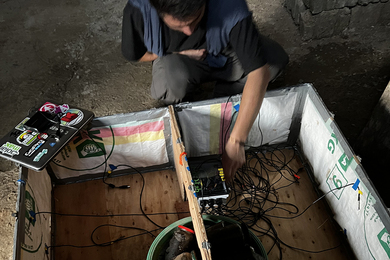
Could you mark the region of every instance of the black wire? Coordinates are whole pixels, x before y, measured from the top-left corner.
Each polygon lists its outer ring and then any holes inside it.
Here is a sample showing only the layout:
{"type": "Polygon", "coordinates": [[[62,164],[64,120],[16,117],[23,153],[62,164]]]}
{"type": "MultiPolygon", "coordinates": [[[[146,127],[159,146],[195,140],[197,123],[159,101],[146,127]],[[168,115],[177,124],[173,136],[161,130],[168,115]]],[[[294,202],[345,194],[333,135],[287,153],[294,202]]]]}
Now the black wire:
{"type": "MultiPolygon", "coordinates": [[[[116,225],[108,224],[101,225],[95,228],[91,234],[91,240],[93,243],[93,245],[82,246],[72,245],[61,245],[47,246],[46,249],[47,250],[54,247],[66,247],[83,248],[87,248],[97,246],[107,246],[111,245],[116,242],[142,235],[149,234],[155,237],[151,232],[166,228],[157,224],[147,216],[150,215],[173,214],[188,213],[190,212],[161,213],[152,213],[146,214],[142,207],[142,196],[145,184],[145,180],[141,172],[129,165],[122,164],[115,167],[127,167],[132,169],[138,173],[142,178],[143,182],[142,187],[140,194],[140,209],[143,214],[117,214],[99,215],[67,214],[63,213],[47,212],[38,212],[35,214],[48,214],[64,216],[92,217],[102,217],[125,216],[143,216],[149,220],[150,222],[159,228],[151,231],[148,231],[142,228],[121,226],[116,225]],[[98,244],[94,241],[93,236],[96,230],[104,226],[110,226],[122,228],[139,230],[143,230],[146,232],[135,235],[126,237],[121,237],[115,240],[107,242],[100,244],[98,244]]],[[[107,170],[107,157],[105,152],[103,151],[104,158],[104,162],[103,182],[107,185],[112,188],[116,188],[116,187],[114,184],[108,183],[105,181],[105,177],[107,170]]],[[[87,132],[88,136],[94,143],[97,147],[99,147],[98,143],[91,137],[88,131],[87,132]]],[[[117,187],[118,188],[122,188],[121,187],[117,187]]]]}
{"type": "Polygon", "coordinates": [[[278,241],[282,244],[292,249],[301,251],[309,253],[320,253],[333,250],[341,246],[342,245],[341,243],[336,246],[329,248],[317,251],[315,251],[299,248],[291,246],[285,243],[279,238],[278,237],[278,241]]]}
{"type": "Polygon", "coordinates": [[[97,246],[103,247],[112,245],[114,243],[131,238],[147,234],[149,234],[155,237],[155,235],[150,233],[162,229],[166,228],[157,224],[147,216],[150,215],[173,214],[188,213],[190,212],[182,212],[168,213],[170,212],[162,213],[152,213],[146,214],[142,207],[142,196],[145,184],[145,180],[141,172],[129,165],[122,164],[115,167],[126,167],[130,168],[134,170],[142,177],[143,183],[140,194],[140,207],[142,214],[119,214],[97,215],[70,214],[50,212],[38,212],[35,214],[50,214],[64,216],[68,216],[91,217],[102,217],[125,216],[142,216],[146,217],[149,221],[159,228],[151,231],[148,231],[144,229],[135,227],[122,226],[109,224],[104,224],[97,227],[92,231],[91,236],[91,240],[93,245],[82,246],[72,245],[61,245],[47,246],[47,250],[52,247],[64,247],[85,248],[97,246]],[[125,237],[121,237],[115,240],[110,241],[99,244],[95,242],[94,238],[94,234],[100,227],[108,226],[122,228],[127,229],[142,230],[146,232],[135,235],[125,237]]]}
{"type": "MultiPolygon", "coordinates": [[[[104,158],[104,164],[103,179],[102,177],[103,183],[104,183],[110,187],[116,188],[114,187],[116,186],[110,183],[108,183],[105,181],[105,177],[107,170],[107,161],[108,161],[105,150],[102,149],[104,158]]],[[[88,137],[92,140],[97,147],[98,149],[100,146],[98,144],[90,134],[88,131],[89,130],[86,130],[87,132],[88,137]]]]}
{"type": "MultiPolygon", "coordinates": [[[[298,208],[295,204],[279,201],[277,190],[287,187],[299,181],[294,177],[297,173],[288,165],[295,157],[297,150],[293,148],[294,153],[291,158],[287,158],[282,151],[277,147],[272,150],[267,152],[269,159],[265,155],[266,147],[252,147],[252,151],[247,151],[247,162],[237,171],[233,185],[229,186],[231,193],[226,204],[217,209],[210,208],[206,213],[210,214],[224,215],[245,223],[249,227],[263,236],[267,236],[273,240],[273,244],[268,253],[270,253],[276,246],[279,251],[279,256],[282,260],[282,251],[281,244],[292,249],[310,253],[319,253],[335,249],[341,245],[318,251],[312,251],[291,246],[285,243],[279,238],[276,230],[269,218],[276,218],[291,219],[299,217],[303,214],[313,205],[319,201],[331,192],[339,188],[334,189],[327,192],[298,214],[298,208]],[[297,215],[290,217],[277,216],[268,214],[274,209],[278,209],[293,214],[297,215]],[[275,189],[275,186],[283,179],[291,183],[275,189]],[[265,229],[257,225],[260,219],[269,227],[265,229]],[[238,198],[243,194],[249,195],[243,199],[238,198]],[[270,203],[272,204],[265,209],[265,203],[270,203]],[[270,173],[274,177],[271,183],[270,173]]],[[[142,196],[145,184],[145,179],[141,172],[129,165],[122,164],[115,167],[127,167],[132,169],[141,176],[143,182],[140,194],[140,207],[142,214],[91,215],[68,214],[45,212],[38,212],[37,214],[47,213],[65,216],[104,217],[117,216],[144,216],[159,229],[148,231],[140,228],[119,226],[106,224],[97,227],[91,234],[91,239],[94,245],[84,246],[65,245],[53,246],[52,247],[70,246],[75,247],[109,246],[113,243],[136,236],[147,234],[154,235],[150,232],[165,228],[155,223],[147,215],[172,214],[179,214],[177,213],[156,213],[146,214],[143,209],[142,204],[142,196]],[[99,244],[93,240],[94,233],[100,228],[106,226],[110,226],[129,229],[142,230],[146,232],[127,237],[121,237],[115,240],[99,244]]],[[[104,152],[104,158],[105,170],[103,176],[103,181],[108,185],[105,181],[105,173],[107,169],[107,158],[104,152]]],[[[233,118],[237,111],[233,113],[232,119],[223,139],[225,141],[228,132],[233,122],[233,118]]],[[[349,186],[354,184],[348,184],[340,188],[349,186]]],[[[264,141],[262,136],[261,144],[264,141]]],[[[260,129],[260,122],[258,122],[259,127],[260,129]]],[[[90,137],[95,143],[97,145],[95,141],[90,137]]]]}
{"type": "Polygon", "coordinates": [[[145,185],[145,181],[144,177],[141,172],[136,169],[130,165],[122,164],[115,166],[118,167],[127,167],[132,169],[138,173],[142,178],[142,187],[141,189],[139,203],[142,214],[144,214],[144,215],[151,223],[160,228],[166,228],[159,225],[149,218],[145,213],[142,206],[142,196],[145,185]]]}
{"type": "Polygon", "coordinates": [[[261,135],[261,138],[259,147],[263,145],[263,140],[264,142],[263,137],[263,133],[260,126],[260,119],[261,119],[260,115],[260,111],[259,109],[258,115],[259,119],[258,120],[258,128],[261,135]]]}
{"type": "MultiPolygon", "coordinates": [[[[82,248],[86,248],[98,246],[103,247],[112,245],[114,243],[142,235],[149,234],[156,238],[155,234],[150,233],[162,229],[166,228],[157,224],[147,216],[155,215],[170,214],[190,213],[188,212],[174,212],[152,213],[146,214],[142,207],[142,196],[145,184],[145,180],[141,172],[129,165],[122,164],[115,167],[127,167],[132,169],[138,173],[142,178],[143,182],[140,194],[140,207],[142,214],[133,213],[129,214],[111,214],[105,215],[71,214],[50,212],[38,212],[35,214],[48,214],[64,216],[89,217],[111,217],[118,216],[116,217],[123,216],[142,216],[146,217],[149,221],[159,228],[151,231],[140,228],[134,227],[122,226],[110,224],[104,224],[97,227],[92,231],[91,236],[91,240],[93,245],[82,246],[72,245],[61,245],[47,246],[47,251],[49,248],[60,247],[67,247],[82,248]],[[95,232],[100,228],[105,226],[108,226],[121,228],[128,229],[141,230],[146,232],[135,235],[125,237],[121,237],[115,240],[110,241],[99,244],[95,242],[94,237],[95,232]]],[[[105,167],[107,165],[105,162],[105,167]]],[[[107,162],[107,160],[104,161],[107,162]]]]}
{"type": "Polygon", "coordinates": [[[95,228],[91,234],[91,240],[93,244],[94,245],[87,245],[83,246],[67,244],[61,245],[56,245],[46,246],[46,250],[50,249],[51,248],[68,247],[79,248],[83,248],[98,247],[96,246],[102,247],[109,246],[117,242],[128,239],[143,235],[149,234],[154,237],[157,237],[151,233],[160,230],[160,228],[149,231],[145,229],[133,227],[120,226],[116,225],[108,224],[104,224],[95,228]],[[125,237],[121,237],[115,240],[114,240],[99,244],[94,241],[93,236],[96,231],[103,226],[110,226],[128,229],[133,229],[137,230],[146,231],[145,232],[138,234],[125,237]]]}
{"type": "Polygon", "coordinates": [[[341,187],[330,190],[324,194],[311,204],[307,207],[306,207],[304,211],[303,211],[299,214],[295,216],[291,217],[276,216],[268,215],[268,217],[280,218],[287,219],[291,219],[296,218],[300,216],[306,212],[309,208],[322,199],[328,194],[331,192],[336,191],[334,190],[339,190],[339,189],[354,185],[354,183],[350,183],[341,187]]]}
{"type": "MultiPolygon", "coordinates": [[[[226,141],[227,133],[229,130],[233,120],[235,113],[234,113],[229,124],[229,126],[227,130],[225,135],[222,135],[222,153],[224,153],[225,145],[226,141]]],[[[224,130],[224,126],[226,110],[230,99],[231,99],[232,95],[230,95],[225,103],[225,106],[222,119],[222,131],[224,130]]]]}
{"type": "MultiPolygon", "coordinates": [[[[111,183],[106,182],[105,177],[106,179],[107,165],[108,159],[104,150],[103,152],[104,160],[103,164],[104,164],[103,178],[102,179],[104,184],[108,185],[111,188],[115,188],[126,189],[131,187],[128,185],[123,185],[118,187],[111,183]]],[[[97,147],[100,147],[98,143],[92,138],[87,130],[87,133],[88,137],[92,140],[97,147]]]]}
{"type": "Polygon", "coordinates": [[[298,173],[302,168],[295,171],[288,164],[297,157],[297,151],[296,147],[283,147],[279,146],[271,147],[264,146],[260,147],[251,147],[246,153],[247,161],[237,172],[232,185],[229,185],[230,191],[230,195],[226,203],[217,209],[209,208],[205,213],[212,214],[223,215],[245,223],[248,227],[262,236],[266,236],[272,239],[273,243],[268,253],[277,248],[279,252],[279,259],[282,259],[283,253],[281,246],[286,246],[292,249],[310,253],[319,253],[336,249],[342,244],[324,250],[314,251],[300,248],[289,245],[283,242],[278,236],[277,232],[270,219],[271,218],[293,219],[303,215],[308,209],[334,190],[344,188],[353,184],[348,184],[339,188],[333,189],[324,194],[307,207],[301,213],[297,206],[291,203],[280,201],[277,191],[299,182],[298,173]],[[279,216],[271,214],[274,209],[279,209],[295,216],[289,217],[279,216]],[[293,151],[293,154],[287,158],[282,149],[289,149],[293,151]],[[290,182],[280,187],[275,187],[282,180],[290,182]],[[265,223],[267,227],[265,228],[259,226],[258,223],[265,223]]]}
{"type": "Polygon", "coordinates": [[[162,229],[160,228],[156,229],[151,231],[149,231],[145,229],[134,227],[122,226],[110,224],[104,224],[95,228],[91,234],[91,240],[94,245],[103,247],[112,245],[114,243],[125,240],[131,238],[147,234],[149,234],[153,237],[155,238],[156,237],[152,232],[162,229]],[[144,231],[146,232],[130,236],[125,237],[121,237],[115,240],[110,241],[98,244],[99,243],[96,243],[93,237],[94,233],[100,228],[105,226],[122,228],[125,229],[132,229],[137,230],[144,231]]]}
{"type": "Polygon", "coordinates": [[[61,216],[74,217],[96,217],[100,218],[105,217],[118,217],[137,216],[142,216],[149,215],[147,216],[156,215],[169,215],[186,214],[191,212],[172,212],[152,213],[143,213],[145,214],[138,213],[134,213],[114,214],[101,215],[85,214],[73,214],[63,213],[49,212],[41,211],[43,212],[39,212],[35,213],[35,215],[42,214],[48,214],[61,216]]]}

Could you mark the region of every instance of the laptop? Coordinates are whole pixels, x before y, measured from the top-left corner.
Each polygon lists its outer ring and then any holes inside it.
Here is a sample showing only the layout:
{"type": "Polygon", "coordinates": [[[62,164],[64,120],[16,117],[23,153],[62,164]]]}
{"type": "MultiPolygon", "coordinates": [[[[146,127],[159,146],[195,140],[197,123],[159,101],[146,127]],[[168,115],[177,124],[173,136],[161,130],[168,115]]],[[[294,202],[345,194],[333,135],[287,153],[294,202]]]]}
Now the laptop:
{"type": "Polygon", "coordinates": [[[59,105],[52,102],[46,102],[24,119],[0,140],[0,157],[10,160],[23,166],[38,171],[42,170],[73,137],[93,119],[94,114],[87,110],[65,104],[59,105]]]}

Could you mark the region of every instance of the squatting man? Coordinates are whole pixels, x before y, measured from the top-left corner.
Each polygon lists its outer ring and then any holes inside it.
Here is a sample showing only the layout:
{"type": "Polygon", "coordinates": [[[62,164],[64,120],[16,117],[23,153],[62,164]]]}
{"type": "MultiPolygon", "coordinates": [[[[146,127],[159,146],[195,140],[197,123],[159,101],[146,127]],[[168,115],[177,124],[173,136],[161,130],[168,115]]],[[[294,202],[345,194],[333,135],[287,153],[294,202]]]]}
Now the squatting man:
{"type": "Polygon", "coordinates": [[[173,104],[190,99],[197,87],[204,82],[216,81],[214,92],[214,97],[227,96],[242,93],[242,98],[237,119],[225,146],[222,160],[226,179],[231,180],[236,170],[245,163],[245,153],[244,144],[260,108],[269,82],[276,78],[288,62],[288,56],[279,44],[260,34],[255,25],[245,0],[129,0],[124,10],[122,30],[122,52],[125,58],[131,61],[153,62],[151,92],[152,97],[162,101],[166,104],[173,104]]]}

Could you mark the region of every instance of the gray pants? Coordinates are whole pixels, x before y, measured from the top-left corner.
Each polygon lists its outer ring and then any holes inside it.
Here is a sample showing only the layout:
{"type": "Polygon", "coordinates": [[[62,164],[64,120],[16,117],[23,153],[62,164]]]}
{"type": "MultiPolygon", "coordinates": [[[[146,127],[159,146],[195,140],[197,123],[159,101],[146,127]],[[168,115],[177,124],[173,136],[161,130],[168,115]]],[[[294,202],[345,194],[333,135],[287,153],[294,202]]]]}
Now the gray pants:
{"type": "MultiPolygon", "coordinates": [[[[214,97],[228,96],[242,93],[247,77],[235,53],[228,48],[223,53],[229,57],[224,67],[220,68],[215,68],[211,67],[204,61],[197,61],[184,55],[176,54],[170,54],[156,59],[153,63],[153,67],[152,72],[153,76],[151,88],[151,94],[153,98],[163,101],[166,104],[180,103],[187,97],[196,90],[199,85],[206,82],[217,81],[214,91],[214,97]]],[[[288,56],[280,45],[268,38],[264,37],[264,49],[266,49],[266,60],[270,68],[271,76],[271,80],[275,79],[281,72],[288,62],[288,56]]]]}

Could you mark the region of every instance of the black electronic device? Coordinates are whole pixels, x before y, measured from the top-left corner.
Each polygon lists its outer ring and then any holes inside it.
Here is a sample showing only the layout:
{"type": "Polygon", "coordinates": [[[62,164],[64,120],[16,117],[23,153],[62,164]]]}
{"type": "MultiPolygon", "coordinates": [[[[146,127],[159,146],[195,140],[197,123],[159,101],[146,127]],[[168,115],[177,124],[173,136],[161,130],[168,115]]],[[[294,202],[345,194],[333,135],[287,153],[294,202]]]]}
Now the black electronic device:
{"type": "Polygon", "coordinates": [[[84,127],[91,121],[94,116],[93,112],[83,109],[74,107],[70,107],[66,104],[60,105],[50,102],[45,102],[38,109],[23,120],[0,140],[0,156],[4,158],[15,162],[21,165],[38,171],[43,169],[58,152],[84,127]]]}
{"type": "Polygon", "coordinates": [[[214,156],[210,156],[193,158],[189,158],[189,165],[196,194],[199,203],[203,211],[207,210],[209,208],[213,208],[218,207],[223,204],[225,204],[226,200],[229,196],[229,192],[225,181],[221,159],[219,155],[214,156]]]}

